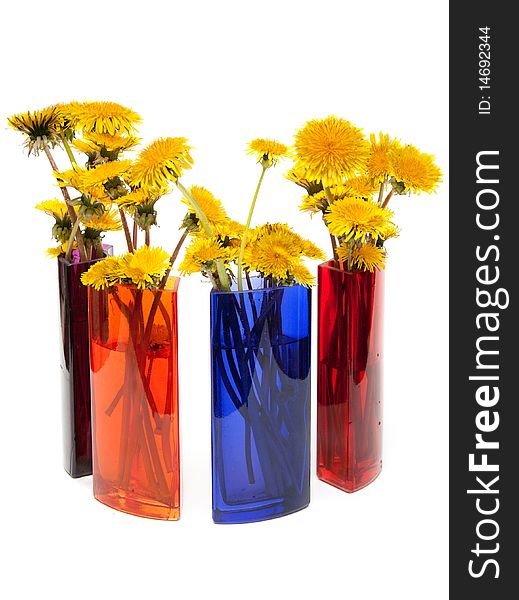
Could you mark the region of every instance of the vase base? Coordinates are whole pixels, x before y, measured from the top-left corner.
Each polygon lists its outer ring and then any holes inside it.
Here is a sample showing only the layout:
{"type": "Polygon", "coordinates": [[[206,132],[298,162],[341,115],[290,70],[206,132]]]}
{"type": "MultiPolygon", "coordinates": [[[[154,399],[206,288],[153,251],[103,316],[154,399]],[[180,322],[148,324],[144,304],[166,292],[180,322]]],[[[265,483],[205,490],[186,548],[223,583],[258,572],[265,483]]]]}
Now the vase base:
{"type": "Polygon", "coordinates": [[[92,475],[92,465],[91,463],[87,465],[78,465],[74,467],[65,466],[64,468],[67,474],[72,478],[79,478],[92,475]]]}
{"type": "Polygon", "coordinates": [[[116,491],[112,493],[94,496],[99,502],[115,510],[136,516],[153,519],[173,521],[179,520],[180,516],[180,507],[169,506],[147,499],[146,500],[137,498],[125,497],[116,491]]]}
{"type": "Polygon", "coordinates": [[[303,504],[298,504],[286,502],[281,502],[264,506],[251,508],[251,507],[240,509],[242,510],[233,509],[225,510],[213,509],[213,522],[216,524],[241,524],[259,522],[286,516],[300,511],[308,507],[309,501],[303,504]]]}
{"type": "Polygon", "coordinates": [[[380,475],[382,468],[381,464],[363,472],[361,475],[357,475],[354,479],[349,479],[341,478],[335,473],[324,467],[317,467],[317,477],[322,481],[347,493],[354,493],[368,486],[380,475]]]}

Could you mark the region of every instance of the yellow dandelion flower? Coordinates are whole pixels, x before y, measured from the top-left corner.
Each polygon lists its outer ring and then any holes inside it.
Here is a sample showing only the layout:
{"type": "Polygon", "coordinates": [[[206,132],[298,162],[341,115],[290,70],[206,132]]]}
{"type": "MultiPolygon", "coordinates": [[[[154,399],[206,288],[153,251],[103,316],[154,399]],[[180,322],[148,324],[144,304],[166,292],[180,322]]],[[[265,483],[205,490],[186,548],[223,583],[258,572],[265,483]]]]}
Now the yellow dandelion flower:
{"type": "Polygon", "coordinates": [[[294,265],[292,268],[292,275],[296,280],[298,284],[308,287],[310,287],[315,284],[315,277],[311,273],[306,266],[301,264],[299,265],[294,265]]]}
{"type": "Polygon", "coordinates": [[[144,188],[137,188],[124,195],[120,196],[115,200],[118,206],[125,208],[134,207],[138,205],[142,205],[148,203],[150,196],[148,191],[144,188]]]}
{"type": "Polygon", "coordinates": [[[252,237],[261,238],[259,237],[267,236],[273,234],[279,234],[288,238],[293,242],[296,237],[300,237],[296,233],[292,231],[288,224],[284,223],[267,223],[265,224],[254,228],[251,232],[252,237]]]}
{"type": "Polygon", "coordinates": [[[115,153],[133,148],[140,142],[139,138],[132,136],[113,135],[93,132],[85,135],[83,139],[77,139],[73,140],[72,145],[79,151],[87,154],[102,153],[102,152],[115,153]]]}
{"type": "Polygon", "coordinates": [[[329,195],[323,190],[312,195],[303,197],[300,207],[301,211],[314,214],[320,211],[325,212],[330,204],[329,194],[333,202],[348,197],[371,198],[376,189],[371,180],[364,176],[360,176],[349,180],[343,185],[332,186],[328,188],[329,195]]]}
{"type": "Polygon", "coordinates": [[[275,140],[271,139],[257,138],[248,143],[247,150],[247,154],[256,156],[258,162],[267,167],[269,167],[277,163],[278,160],[287,156],[289,150],[287,146],[275,140]]]}
{"type": "Polygon", "coordinates": [[[82,129],[87,132],[113,135],[122,133],[131,134],[135,131],[137,125],[141,122],[141,118],[137,113],[130,109],[113,102],[100,102],[94,102],[72,103],[68,109],[71,117],[77,129],[82,129]]]}
{"type": "Polygon", "coordinates": [[[196,238],[191,244],[188,249],[190,253],[197,261],[201,265],[220,259],[224,259],[228,258],[228,251],[222,246],[221,242],[215,239],[210,239],[196,238]]]}
{"type": "MultiPolygon", "coordinates": [[[[353,249],[351,256],[351,262],[352,266],[360,270],[373,272],[376,268],[380,270],[385,269],[386,253],[384,249],[376,246],[373,244],[367,243],[353,249]]],[[[348,256],[348,247],[340,246],[337,250],[339,260],[347,264],[348,256]]]]}
{"type": "Polygon", "coordinates": [[[127,209],[145,205],[152,205],[161,197],[169,193],[167,188],[160,189],[148,188],[136,188],[126,194],[118,197],[115,200],[118,205],[126,210],[127,209]]]}
{"type": "Polygon", "coordinates": [[[280,279],[286,279],[291,268],[300,262],[301,251],[300,247],[302,239],[298,235],[291,231],[287,224],[264,224],[253,231],[244,255],[244,261],[248,268],[260,272],[266,276],[270,276],[280,279]]]}
{"type": "Polygon", "coordinates": [[[244,263],[249,270],[257,271],[265,277],[271,277],[285,282],[295,279],[303,285],[310,285],[313,280],[312,276],[304,266],[302,261],[303,257],[324,260],[325,256],[319,248],[292,230],[287,224],[279,223],[261,225],[252,231],[244,255],[244,263]]]}
{"type": "Polygon", "coordinates": [[[313,215],[321,211],[325,211],[328,206],[328,201],[324,195],[318,193],[314,195],[307,195],[303,197],[300,205],[299,210],[303,212],[307,212],[313,215]]]}
{"type": "Polygon", "coordinates": [[[58,185],[61,187],[71,187],[75,189],[80,193],[102,202],[110,200],[102,184],[87,186],[84,181],[84,176],[88,170],[78,167],[76,168],[58,172],[54,172],[54,176],[57,180],[58,185]]]}
{"type": "Polygon", "coordinates": [[[45,145],[55,146],[61,142],[60,134],[63,128],[63,118],[61,113],[57,106],[52,106],[42,109],[13,115],[8,118],[8,124],[14,129],[22,133],[26,137],[25,146],[30,154],[38,155],[45,145]]]}
{"type": "Polygon", "coordinates": [[[358,171],[364,171],[369,151],[369,145],[361,131],[346,120],[334,116],[330,116],[324,119],[315,119],[308,122],[295,136],[295,168],[301,167],[306,169],[307,176],[310,180],[319,181],[325,186],[337,185],[342,183],[345,178],[350,178],[356,175],[358,171]]]}
{"type": "Polygon", "coordinates": [[[325,260],[326,256],[324,252],[316,245],[312,242],[306,239],[302,239],[301,250],[301,254],[306,257],[313,260],[325,260]]]}
{"type": "Polygon", "coordinates": [[[343,186],[339,186],[344,193],[342,197],[348,196],[352,197],[371,198],[379,191],[379,187],[376,182],[374,182],[372,178],[367,176],[362,175],[346,181],[343,186]]]}
{"type": "Polygon", "coordinates": [[[96,145],[91,142],[87,140],[75,139],[71,143],[74,148],[80,152],[87,154],[91,154],[95,153],[99,151],[99,149],[96,145]]]}
{"type": "Polygon", "coordinates": [[[116,152],[130,149],[136,146],[141,141],[138,137],[131,135],[113,135],[105,133],[100,133],[93,132],[85,134],[85,141],[92,145],[100,150],[104,149],[109,152],[116,152]]]}
{"type": "Polygon", "coordinates": [[[382,239],[386,240],[397,237],[400,235],[400,229],[394,223],[390,222],[389,222],[386,227],[385,227],[382,235],[381,236],[382,239]]]}
{"type": "Polygon", "coordinates": [[[399,148],[393,152],[392,156],[393,162],[394,176],[397,182],[403,182],[405,186],[405,191],[430,193],[435,190],[437,186],[442,180],[442,173],[438,166],[434,162],[434,156],[420,152],[417,148],[411,145],[407,145],[399,148]]]}
{"type": "Polygon", "coordinates": [[[121,276],[121,270],[120,259],[117,257],[106,257],[105,259],[96,262],[81,276],[81,280],[84,285],[91,286],[98,290],[104,289],[120,282],[121,276]]]}
{"type": "Polygon", "coordinates": [[[209,239],[200,237],[196,237],[191,243],[186,250],[185,256],[179,267],[179,271],[183,274],[188,275],[200,271],[213,270],[216,260],[221,260],[227,263],[231,258],[230,250],[222,246],[221,242],[214,238],[209,239]]]}
{"type": "Polygon", "coordinates": [[[185,276],[193,274],[198,272],[202,269],[195,257],[190,253],[186,253],[178,268],[181,275],[185,276]]]}
{"type": "Polygon", "coordinates": [[[308,195],[313,195],[323,190],[322,182],[318,181],[311,181],[308,177],[308,170],[301,165],[297,167],[294,167],[290,170],[284,175],[286,179],[295,183],[299,186],[307,190],[308,195]]]}
{"type": "Polygon", "coordinates": [[[77,169],[71,169],[63,171],[55,171],[54,176],[57,180],[59,187],[72,187],[79,190],[81,186],[81,177],[84,170],[78,167],[77,169]]]}
{"type": "Polygon", "coordinates": [[[290,241],[285,240],[282,236],[274,235],[261,237],[257,239],[246,248],[244,255],[244,264],[251,270],[259,271],[265,277],[273,277],[277,279],[287,279],[294,267],[300,263],[299,257],[295,256],[290,241]]]}
{"type": "Polygon", "coordinates": [[[64,217],[68,215],[68,209],[66,203],[60,200],[56,199],[52,199],[50,200],[42,201],[35,206],[36,209],[41,211],[50,216],[52,216],[58,220],[62,220],[64,217]]]}
{"type": "Polygon", "coordinates": [[[73,111],[79,103],[75,101],[68,103],[58,103],[53,106],[59,111],[62,121],[62,127],[65,131],[75,129],[75,120],[73,115],[73,111]]]}
{"type": "Polygon", "coordinates": [[[292,230],[288,224],[284,223],[267,223],[256,228],[251,231],[251,238],[252,240],[267,236],[277,236],[283,239],[288,243],[292,245],[294,255],[299,254],[307,255],[307,252],[312,253],[318,253],[321,251],[311,242],[292,230]]]}
{"type": "Polygon", "coordinates": [[[85,188],[89,188],[101,186],[111,180],[124,175],[127,174],[131,164],[131,160],[124,160],[120,161],[114,161],[102,163],[95,167],[90,169],[85,169],[80,172],[80,185],[85,188]]]}
{"type": "Polygon", "coordinates": [[[112,209],[104,212],[100,215],[95,215],[88,219],[83,219],[82,222],[86,227],[100,231],[118,231],[122,229],[121,221],[117,209],[112,209]]]}
{"type": "Polygon", "coordinates": [[[314,214],[320,211],[325,212],[330,205],[329,194],[332,198],[332,202],[345,197],[356,196],[356,194],[351,187],[347,187],[340,185],[334,186],[328,188],[329,195],[324,189],[312,195],[303,197],[302,202],[299,208],[302,212],[307,212],[314,214]]]}
{"type": "Polygon", "coordinates": [[[169,254],[161,248],[157,247],[150,247],[146,245],[131,253],[124,255],[120,260],[122,278],[131,280],[131,282],[141,289],[145,288],[147,284],[156,285],[164,275],[170,266],[169,259],[169,254]]]}
{"type": "MultiPolygon", "coordinates": [[[[231,219],[225,219],[227,220],[217,223],[213,223],[213,235],[223,244],[233,247],[239,246],[245,227],[243,224],[231,219]]],[[[192,232],[193,237],[207,238],[207,235],[204,229],[199,229],[192,232]]]]}
{"type": "MultiPolygon", "coordinates": [[[[45,252],[48,257],[53,258],[57,258],[60,256],[65,254],[67,250],[68,244],[68,242],[65,242],[56,247],[52,247],[48,248],[45,252]]],[[[76,244],[74,244],[75,248],[76,244]]]]}
{"type": "Polygon", "coordinates": [[[169,181],[175,182],[182,174],[183,170],[191,168],[193,162],[186,138],[173,138],[169,137],[158,139],[142,150],[132,167],[130,175],[132,185],[139,186],[161,188],[167,186],[169,181]]]}
{"type": "MultiPolygon", "coordinates": [[[[239,246],[239,241],[243,234],[245,227],[244,225],[234,220],[230,219],[226,219],[225,221],[217,223],[213,223],[213,231],[215,235],[222,239],[228,238],[231,246],[237,242],[239,246]]],[[[204,233],[203,231],[200,233],[204,233]]]]}
{"type": "MultiPolygon", "coordinates": [[[[189,191],[206,217],[210,224],[222,224],[226,222],[228,218],[224,207],[221,201],[214,196],[210,191],[203,187],[195,185],[191,187],[189,191]]],[[[189,198],[183,196],[182,202],[190,207],[190,211],[198,215],[198,213],[192,205],[189,198]]]]}
{"type": "Polygon", "coordinates": [[[367,235],[371,235],[375,240],[383,236],[386,227],[393,214],[388,208],[381,208],[375,203],[357,198],[344,198],[333,203],[325,214],[325,219],[331,234],[344,238],[346,241],[351,239],[363,241],[367,235]]]}
{"type": "Polygon", "coordinates": [[[76,168],[54,174],[57,179],[60,186],[68,186],[73,187],[81,193],[101,202],[109,202],[121,195],[123,195],[127,192],[127,188],[119,178],[128,173],[131,163],[128,159],[121,161],[114,161],[102,163],[95,167],[89,169],[76,167],[76,168]]]}
{"type": "Polygon", "coordinates": [[[374,134],[370,134],[370,153],[367,162],[367,171],[372,180],[379,183],[388,178],[393,176],[393,153],[400,148],[400,143],[396,140],[391,139],[388,134],[379,133],[378,141],[374,134]]]}

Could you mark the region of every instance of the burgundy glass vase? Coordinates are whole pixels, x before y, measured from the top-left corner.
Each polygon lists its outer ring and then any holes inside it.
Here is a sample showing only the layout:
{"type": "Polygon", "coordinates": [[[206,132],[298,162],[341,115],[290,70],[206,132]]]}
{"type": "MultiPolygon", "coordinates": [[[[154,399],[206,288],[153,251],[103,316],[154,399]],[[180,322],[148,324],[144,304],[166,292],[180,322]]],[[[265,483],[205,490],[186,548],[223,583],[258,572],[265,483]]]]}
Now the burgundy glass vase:
{"type": "MultiPolygon", "coordinates": [[[[88,332],[88,290],[81,282],[81,276],[98,259],[80,262],[79,252],[74,250],[71,263],[62,257],[58,258],[58,268],[60,311],[60,358],[62,390],[62,420],[64,468],[70,476],[76,478],[92,474],[91,412],[90,399],[89,341],[88,332]]],[[[112,254],[112,246],[103,246],[105,254],[112,254]]]]}
{"type": "Polygon", "coordinates": [[[349,493],[354,492],[368,485],[379,475],[382,465],[383,324],[384,300],[384,271],[359,271],[349,272],[335,267],[333,260],[320,265],[318,269],[318,401],[317,424],[317,474],[320,479],[349,493]]]}

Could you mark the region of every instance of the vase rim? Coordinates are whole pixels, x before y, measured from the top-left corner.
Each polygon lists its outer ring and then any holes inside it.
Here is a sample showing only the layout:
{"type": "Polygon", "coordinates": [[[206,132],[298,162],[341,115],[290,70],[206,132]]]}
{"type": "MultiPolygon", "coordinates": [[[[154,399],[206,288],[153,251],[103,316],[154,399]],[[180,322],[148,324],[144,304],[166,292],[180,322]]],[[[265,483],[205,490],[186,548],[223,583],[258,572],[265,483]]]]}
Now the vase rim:
{"type": "Polygon", "coordinates": [[[65,256],[61,255],[57,257],[58,261],[62,263],[67,267],[79,265],[84,265],[93,263],[112,255],[113,250],[113,246],[110,244],[102,244],[102,247],[105,252],[105,256],[94,258],[89,260],[83,261],[79,260],[80,256],[76,249],[72,253],[73,261],[65,260],[65,256]]]}
{"type": "Polygon", "coordinates": [[[351,275],[368,274],[373,275],[377,273],[381,273],[385,270],[376,269],[372,272],[368,271],[354,270],[356,271],[349,271],[342,269],[337,268],[339,267],[334,266],[335,261],[332,259],[324,262],[318,265],[318,269],[327,269],[351,276],[351,275]]]}
{"type": "MultiPolygon", "coordinates": [[[[247,294],[259,292],[272,291],[280,289],[302,288],[307,286],[302,286],[301,284],[289,285],[277,285],[272,287],[264,288],[263,287],[248,289],[247,287],[241,291],[238,290],[236,284],[232,284],[237,288],[226,291],[227,290],[217,290],[213,288],[210,293],[215,295],[238,294],[247,294]]],[[[252,282],[257,281],[263,281],[263,278],[256,276],[250,278],[252,282]]],[[[247,286],[247,282],[244,278],[244,285],[247,286]]]]}
{"type": "Polygon", "coordinates": [[[57,258],[58,262],[62,263],[65,267],[70,267],[91,264],[100,260],[104,259],[106,257],[100,257],[84,261],[70,261],[66,260],[64,256],[58,256],[57,258]]]}
{"type": "Polygon", "coordinates": [[[165,286],[162,288],[153,289],[153,290],[146,288],[138,288],[138,286],[134,284],[116,283],[112,286],[105,289],[110,290],[110,287],[121,287],[129,289],[152,292],[154,293],[158,291],[172,293],[177,293],[180,280],[179,276],[169,276],[165,286]]]}

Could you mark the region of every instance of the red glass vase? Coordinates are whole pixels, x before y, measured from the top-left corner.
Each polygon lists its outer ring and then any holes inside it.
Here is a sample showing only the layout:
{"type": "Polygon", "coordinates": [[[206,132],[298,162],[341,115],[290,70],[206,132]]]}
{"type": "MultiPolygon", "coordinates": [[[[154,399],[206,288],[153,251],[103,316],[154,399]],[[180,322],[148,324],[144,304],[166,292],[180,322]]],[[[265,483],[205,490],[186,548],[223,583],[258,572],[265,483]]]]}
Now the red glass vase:
{"type": "Polygon", "coordinates": [[[178,391],[177,278],[170,278],[164,290],[140,290],[133,286],[117,285],[102,291],[89,290],[90,358],[92,402],[93,468],[94,498],[114,509],[135,515],[164,520],[178,520],[180,513],[180,471],[178,417],[178,391]]]}
{"type": "MultiPolygon", "coordinates": [[[[88,299],[87,288],[80,282],[81,275],[88,270],[93,263],[100,259],[81,262],[78,251],[74,251],[70,262],[61,257],[57,259],[58,269],[60,312],[60,332],[61,336],[60,353],[62,405],[63,459],[65,469],[70,476],[76,478],[92,474],[91,413],[88,332],[88,299]]],[[[112,254],[112,246],[104,245],[103,248],[106,254],[112,254]]]]}
{"type": "Polygon", "coordinates": [[[372,273],[367,271],[348,272],[335,267],[333,260],[320,265],[318,269],[318,401],[317,424],[317,474],[320,479],[347,492],[354,492],[368,485],[379,475],[382,467],[383,320],[384,304],[384,272],[376,270],[372,273]]]}

